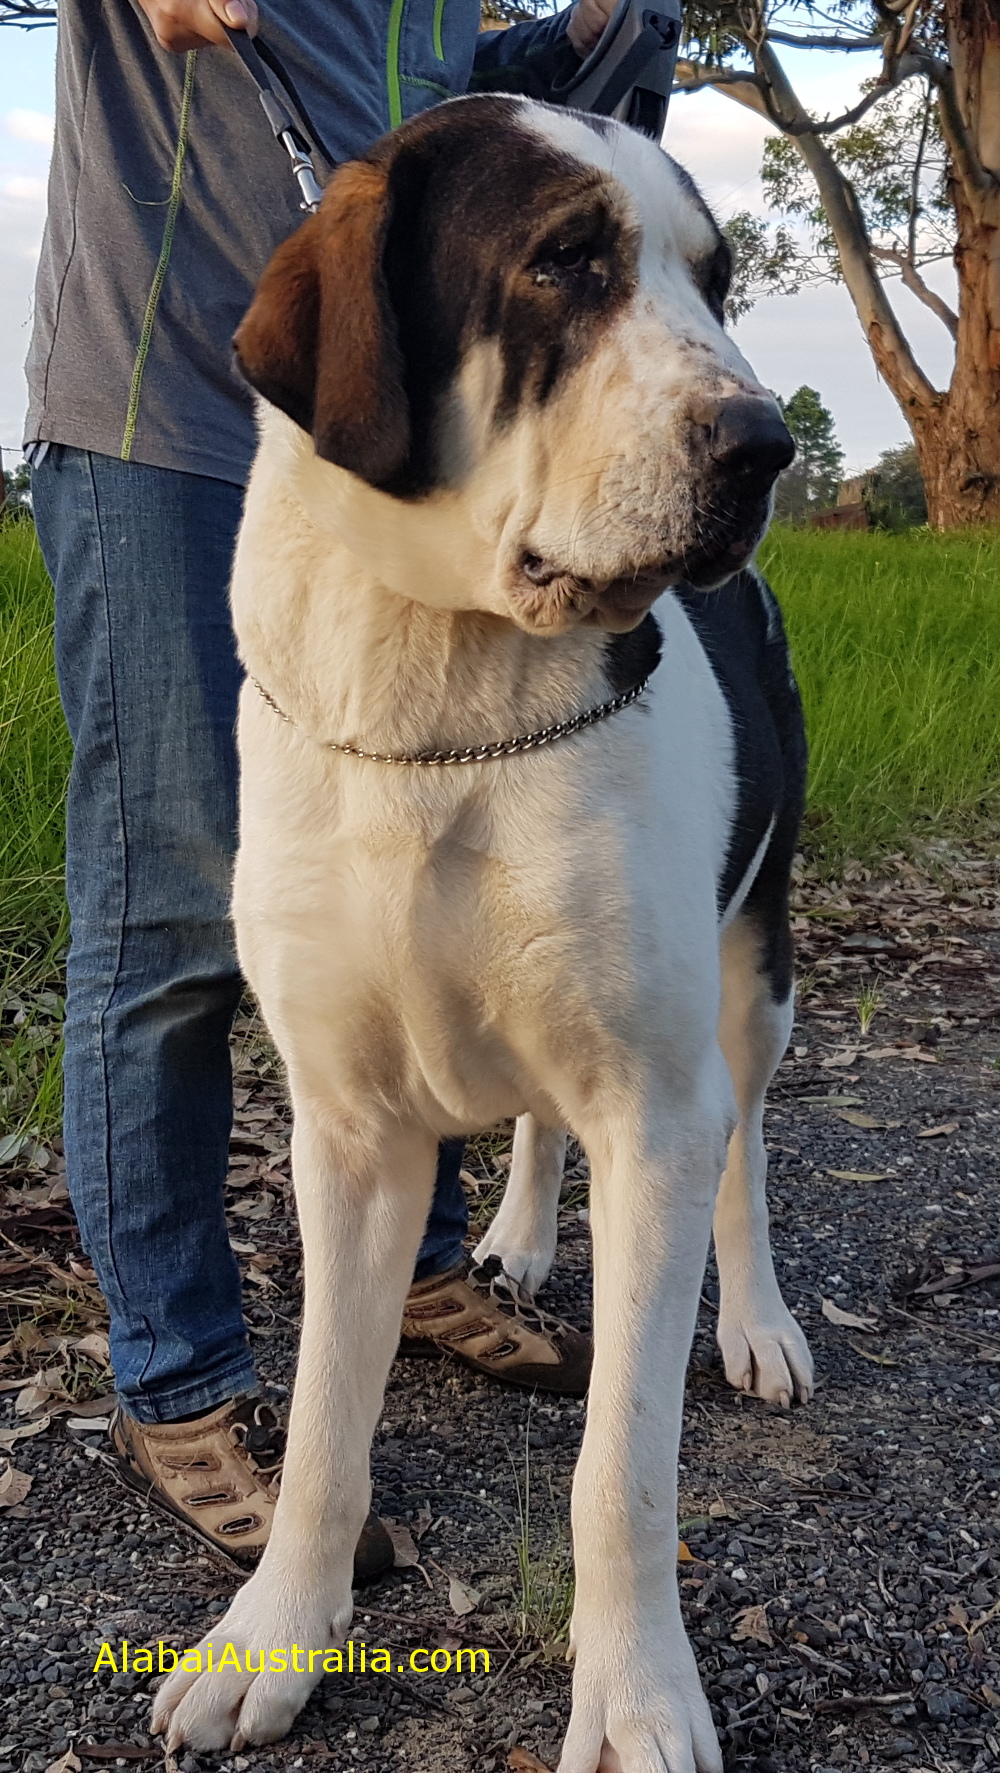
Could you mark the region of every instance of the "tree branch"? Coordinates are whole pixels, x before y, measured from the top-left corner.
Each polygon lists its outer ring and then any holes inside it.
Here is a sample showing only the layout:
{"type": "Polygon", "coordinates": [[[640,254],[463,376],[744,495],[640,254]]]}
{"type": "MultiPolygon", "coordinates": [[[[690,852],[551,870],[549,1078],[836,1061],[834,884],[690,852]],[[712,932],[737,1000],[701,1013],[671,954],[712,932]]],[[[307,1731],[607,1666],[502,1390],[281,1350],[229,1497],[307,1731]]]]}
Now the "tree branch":
{"type": "Polygon", "coordinates": [[[956,175],[971,206],[976,207],[978,198],[995,188],[997,180],[981,163],[958,102],[953,72],[947,64],[927,51],[910,49],[902,61],[912,65],[910,71],[925,75],[936,88],[941,127],[956,175]]]}
{"type": "Polygon", "coordinates": [[[883,38],[875,34],[864,38],[820,35],[796,35],[778,30],[767,29],[764,40],[798,48],[822,49],[840,52],[872,51],[882,49],[883,38]]]}
{"type": "Polygon", "coordinates": [[[0,0],[0,25],[16,25],[29,29],[56,23],[56,6],[47,0],[0,0]]]}
{"type": "MultiPolygon", "coordinates": [[[[675,68],[675,90],[690,93],[709,87],[724,89],[745,86],[756,88],[762,101],[758,107],[750,99],[744,100],[754,108],[763,109],[763,83],[757,74],[748,71],[717,67],[706,68],[689,59],[683,58],[677,60],[675,68]]],[[[736,92],[727,95],[737,97],[736,92]]]]}
{"type": "Polygon", "coordinates": [[[904,285],[941,320],[953,338],[957,340],[958,328],[958,317],[946,302],[927,285],[908,256],[894,249],[872,246],[871,251],[873,258],[896,265],[904,285]]]}
{"type": "Polygon", "coordinates": [[[935,405],[940,396],[919,367],[889,303],[877,273],[864,221],[854,191],[804,110],[771,46],[762,40],[754,46],[757,80],[732,85],[720,84],[718,88],[726,96],[768,117],[778,128],[794,137],[796,147],[814,176],[821,202],[836,241],[841,271],[879,369],[900,404],[925,410],[935,405]]]}

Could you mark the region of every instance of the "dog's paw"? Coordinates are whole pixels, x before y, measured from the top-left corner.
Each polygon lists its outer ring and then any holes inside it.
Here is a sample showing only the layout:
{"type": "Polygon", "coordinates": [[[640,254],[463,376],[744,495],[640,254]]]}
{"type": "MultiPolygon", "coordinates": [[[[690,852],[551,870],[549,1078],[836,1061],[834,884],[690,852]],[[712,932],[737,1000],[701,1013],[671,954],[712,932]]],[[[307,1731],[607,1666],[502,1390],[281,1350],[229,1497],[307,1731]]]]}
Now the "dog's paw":
{"type": "Polygon", "coordinates": [[[806,1339],[799,1325],[778,1295],[774,1299],[721,1308],[716,1337],[722,1354],[727,1379],[736,1389],[788,1408],[795,1398],[807,1404],[813,1392],[813,1362],[806,1339]]]}
{"type": "Polygon", "coordinates": [[[686,1637],[681,1631],[677,1640],[668,1642],[654,1669],[632,1660],[625,1645],[614,1656],[607,1642],[593,1655],[582,1658],[578,1652],[573,1687],[573,1709],[557,1773],[722,1773],[723,1762],[711,1714],[686,1637]]]}
{"type": "Polygon", "coordinates": [[[337,1640],[343,1641],[352,1613],[350,1599],[338,1609],[324,1604],[319,1597],[280,1602],[270,1586],[261,1583],[259,1571],[240,1591],[216,1628],[197,1647],[199,1669],[190,1651],[155,1696],[151,1725],[154,1734],[165,1734],[168,1755],[186,1746],[197,1751],[238,1750],[248,1743],[265,1744],[283,1737],[324,1672],[324,1657],[333,1652],[337,1640]]]}
{"type": "Polygon", "coordinates": [[[518,1283],[528,1298],[533,1299],[546,1281],[553,1265],[556,1251],[556,1237],[540,1229],[525,1238],[521,1229],[504,1225],[502,1208],[472,1255],[474,1262],[481,1265],[490,1255],[499,1257],[505,1273],[518,1283]]]}

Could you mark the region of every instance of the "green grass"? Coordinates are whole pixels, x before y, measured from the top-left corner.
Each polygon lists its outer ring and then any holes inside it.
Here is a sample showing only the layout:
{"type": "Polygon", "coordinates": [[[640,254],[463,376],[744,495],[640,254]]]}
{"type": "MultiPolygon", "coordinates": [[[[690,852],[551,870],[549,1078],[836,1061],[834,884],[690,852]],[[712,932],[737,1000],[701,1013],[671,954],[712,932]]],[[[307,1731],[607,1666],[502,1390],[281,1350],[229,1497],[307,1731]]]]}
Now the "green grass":
{"type": "Polygon", "coordinates": [[[52,642],[52,596],[31,523],[18,518],[0,527],[0,1010],[4,1015],[0,1043],[0,1136],[30,1127],[44,1136],[58,1128],[60,1109],[59,1077],[62,961],[68,926],[63,890],[63,801],[71,751],[55,683],[52,642]]]}
{"type": "Polygon", "coordinates": [[[997,824],[1000,791],[1000,535],[985,531],[940,535],[918,529],[901,534],[805,532],[775,527],[761,551],[761,563],[782,602],[806,712],[811,754],[807,845],[831,868],[850,855],[865,860],[884,847],[904,847],[929,837],[964,836],[997,824]]]}
{"type": "MultiPolygon", "coordinates": [[[[825,868],[932,837],[962,836],[997,829],[1000,797],[1000,535],[980,531],[941,537],[920,529],[899,535],[804,532],[777,527],[765,542],[760,559],[783,603],[806,710],[811,756],[807,846],[825,868]]],[[[62,809],[70,751],[53,675],[51,594],[30,523],[17,520],[0,527],[0,1006],[4,1012],[0,1052],[0,1135],[32,1128],[44,1135],[58,1126],[59,991],[67,927],[62,887],[62,809]]]]}

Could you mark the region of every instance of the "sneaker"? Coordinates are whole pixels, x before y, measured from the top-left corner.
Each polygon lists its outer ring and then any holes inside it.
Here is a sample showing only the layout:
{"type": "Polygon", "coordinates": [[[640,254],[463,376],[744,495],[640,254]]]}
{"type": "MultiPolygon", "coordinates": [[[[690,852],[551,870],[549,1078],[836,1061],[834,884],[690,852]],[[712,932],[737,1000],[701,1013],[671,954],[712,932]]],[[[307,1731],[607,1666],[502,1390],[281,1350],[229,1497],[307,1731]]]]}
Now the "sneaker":
{"type": "Polygon", "coordinates": [[[504,1271],[499,1256],[491,1256],[480,1266],[466,1260],[444,1274],[412,1284],[404,1309],[399,1354],[451,1353],[478,1371],[511,1384],[581,1397],[588,1387],[592,1357],[592,1340],[571,1326],[534,1305],[517,1282],[504,1271]]]}
{"type": "MultiPolygon", "coordinates": [[[[159,1424],[140,1424],[119,1405],[111,1422],[110,1437],[118,1468],[128,1485],[158,1502],[210,1544],[240,1562],[257,1562],[268,1540],[277,1501],[286,1438],[276,1411],[259,1394],[245,1394],[194,1420],[159,1424]]],[[[365,1524],[355,1553],[354,1580],[358,1586],[370,1582],[393,1566],[393,1547],[387,1531],[372,1512],[365,1524]]]]}

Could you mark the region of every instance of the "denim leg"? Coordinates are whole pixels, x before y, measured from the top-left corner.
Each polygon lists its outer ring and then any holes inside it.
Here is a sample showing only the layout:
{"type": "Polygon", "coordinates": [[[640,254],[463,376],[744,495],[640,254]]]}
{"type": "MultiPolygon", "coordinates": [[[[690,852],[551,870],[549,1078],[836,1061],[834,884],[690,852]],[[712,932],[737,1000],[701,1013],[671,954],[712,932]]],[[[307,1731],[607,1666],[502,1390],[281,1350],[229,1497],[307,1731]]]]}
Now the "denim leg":
{"type": "MultiPolygon", "coordinates": [[[[56,588],[56,669],[75,752],[67,805],[67,889],[72,917],[65,1041],[65,1136],[69,1186],[83,1237],[110,1307],[112,1354],[119,1392],[133,1416],[154,1423],[212,1408],[256,1382],[222,1202],[232,1108],[228,1031],[242,989],[227,907],[236,829],[235,713],[240,679],[228,608],[228,580],[243,491],[231,484],[51,445],[32,477],[35,513],[45,558],[56,588]]],[[[460,1259],[468,1212],[458,1175],[463,1144],[442,1145],[437,1184],[416,1274],[439,1273],[460,1259]]]]}
{"type": "Polygon", "coordinates": [[[439,1151],[435,1188],[426,1230],[418,1255],[414,1273],[414,1280],[422,1280],[444,1272],[456,1265],[463,1257],[463,1240],[468,1231],[468,1206],[460,1177],[465,1145],[464,1139],[442,1141],[439,1151]]]}
{"type": "Polygon", "coordinates": [[[84,1242],[109,1305],[115,1381],[129,1411],[143,1422],[165,1421],[213,1407],[256,1383],[222,1203],[232,1105],[228,1033],[242,987],[227,909],[236,830],[235,715],[240,678],[226,590],[243,492],[238,485],[52,446],[33,476],[34,505],[42,547],[56,590],[56,655],[61,694],[75,749],[67,806],[67,889],[72,918],[65,1045],[65,1137],[69,1186],[84,1242]]]}

